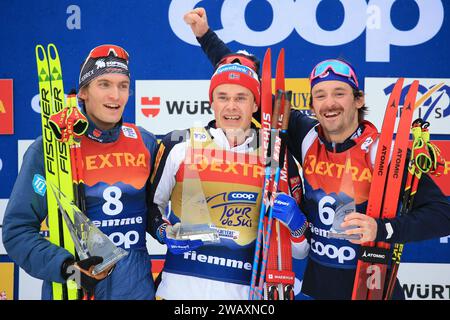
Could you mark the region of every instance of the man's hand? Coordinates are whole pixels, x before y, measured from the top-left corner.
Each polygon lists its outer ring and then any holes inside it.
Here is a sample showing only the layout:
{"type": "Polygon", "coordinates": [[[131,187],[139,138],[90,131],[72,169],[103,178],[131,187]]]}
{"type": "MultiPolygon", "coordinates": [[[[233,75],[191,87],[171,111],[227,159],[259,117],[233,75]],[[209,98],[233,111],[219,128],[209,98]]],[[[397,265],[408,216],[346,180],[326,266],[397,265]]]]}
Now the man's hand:
{"type": "Polygon", "coordinates": [[[190,240],[176,239],[178,231],[181,226],[181,223],[177,223],[173,225],[167,225],[163,233],[163,239],[167,246],[169,251],[174,254],[181,254],[190,251],[194,250],[199,247],[203,245],[203,241],[198,239],[199,240],[190,240]]]}
{"type": "Polygon", "coordinates": [[[98,274],[94,275],[92,273],[96,265],[103,262],[103,258],[98,256],[92,256],[88,258],[80,261],[75,261],[71,259],[65,261],[62,267],[62,274],[64,279],[69,280],[74,280],[78,286],[84,289],[89,292],[93,292],[97,283],[107,277],[111,273],[113,266],[107,269],[98,274]]]}
{"type": "Polygon", "coordinates": [[[112,266],[101,272],[95,275],[93,273],[94,269],[96,265],[103,262],[103,257],[93,256],[92,257],[79,261],[75,263],[75,267],[79,269],[81,272],[90,277],[100,281],[107,277],[110,273],[113,266],[112,266]]]}
{"type": "Polygon", "coordinates": [[[305,216],[296,203],[295,199],[284,193],[279,193],[276,197],[273,204],[273,217],[277,219],[287,225],[293,237],[297,238],[302,236],[306,230],[307,226],[307,221],[305,216]]]}
{"type": "Polygon", "coordinates": [[[377,233],[377,224],[375,219],[367,215],[355,212],[349,214],[344,218],[344,222],[341,225],[342,228],[346,228],[348,227],[355,226],[356,228],[349,229],[344,232],[348,235],[358,234],[362,237],[358,240],[348,240],[352,243],[357,244],[361,244],[367,242],[374,241],[376,237],[377,233]]]}
{"type": "Polygon", "coordinates": [[[191,28],[193,32],[196,37],[200,38],[204,35],[205,35],[209,28],[209,25],[208,25],[206,12],[204,8],[196,8],[191,10],[184,15],[184,20],[191,28]]]}

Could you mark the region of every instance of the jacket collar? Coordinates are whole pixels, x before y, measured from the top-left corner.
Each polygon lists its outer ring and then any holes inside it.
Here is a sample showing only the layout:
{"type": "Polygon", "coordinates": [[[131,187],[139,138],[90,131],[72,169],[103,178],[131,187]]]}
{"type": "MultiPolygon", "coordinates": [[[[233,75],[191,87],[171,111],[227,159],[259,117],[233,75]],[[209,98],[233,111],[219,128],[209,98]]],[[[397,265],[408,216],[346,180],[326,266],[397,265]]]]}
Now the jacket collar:
{"type": "Polygon", "coordinates": [[[206,129],[216,144],[228,150],[236,151],[238,152],[242,151],[246,151],[250,149],[256,149],[258,145],[258,129],[252,124],[251,128],[253,133],[248,137],[246,139],[241,145],[235,146],[230,146],[227,138],[224,132],[221,128],[216,128],[216,120],[210,121],[205,129],[206,129]]]}
{"type": "Polygon", "coordinates": [[[111,129],[107,130],[103,130],[99,129],[86,113],[83,107],[83,112],[88,120],[89,124],[88,128],[85,134],[89,139],[102,143],[111,143],[117,141],[120,135],[122,127],[123,122],[123,118],[111,129]]]}
{"type": "Polygon", "coordinates": [[[358,144],[367,128],[369,127],[375,130],[377,129],[368,121],[364,120],[359,124],[357,128],[344,142],[340,143],[336,143],[327,141],[323,134],[323,130],[319,123],[315,128],[315,129],[318,134],[319,140],[322,145],[324,145],[327,150],[333,152],[338,153],[343,152],[358,144]]]}

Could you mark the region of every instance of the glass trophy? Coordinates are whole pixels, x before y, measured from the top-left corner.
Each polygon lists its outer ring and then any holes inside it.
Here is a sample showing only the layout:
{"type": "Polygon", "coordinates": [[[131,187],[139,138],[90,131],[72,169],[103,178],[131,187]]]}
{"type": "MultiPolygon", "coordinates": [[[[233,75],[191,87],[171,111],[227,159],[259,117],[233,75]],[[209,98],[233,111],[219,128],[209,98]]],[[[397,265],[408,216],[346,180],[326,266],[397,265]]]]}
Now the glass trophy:
{"type": "Polygon", "coordinates": [[[328,238],[351,240],[355,240],[360,239],[360,234],[355,234],[349,235],[345,234],[345,231],[350,229],[357,228],[356,226],[352,226],[344,228],[341,227],[341,225],[344,221],[345,217],[349,214],[356,211],[356,207],[354,199],[355,194],[354,189],[352,178],[351,161],[350,154],[348,151],[347,154],[345,167],[342,171],[342,177],[341,184],[339,192],[337,196],[338,200],[338,203],[336,207],[333,222],[328,234],[328,238]]]}
{"type": "Polygon", "coordinates": [[[111,240],[92,223],[87,217],[75,204],[68,200],[60,190],[52,185],[52,188],[57,202],[63,217],[65,221],[74,243],[76,251],[80,259],[83,260],[91,256],[99,256],[103,258],[103,262],[94,267],[92,274],[96,275],[106,270],[115,264],[121,259],[129,253],[121,248],[115,246],[111,240]],[[73,222],[67,213],[70,209],[73,214],[73,222]]]}
{"type": "Polygon", "coordinates": [[[341,225],[344,221],[345,216],[355,211],[355,204],[353,200],[347,203],[340,203],[335,210],[335,214],[332,226],[329,232],[328,237],[338,239],[354,239],[356,240],[360,238],[360,235],[356,234],[350,235],[345,234],[345,231],[349,229],[356,228],[356,226],[349,227],[345,228],[342,228],[341,225]]]}
{"type": "MultiPolygon", "coordinates": [[[[181,207],[181,218],[180,216],[181,225],[176,238],[187,240],[202,240],[206,244],[220,243],[220,239],[218,231],[212,223],[206,198],[204,194],[201,181],[199,176],[197,162],[196,164],[195,160],[190,163],[186,162],[183,181],[181,207]]],[[[193,152],[193,148],[187,147],[188,152],[193,152]]]]}

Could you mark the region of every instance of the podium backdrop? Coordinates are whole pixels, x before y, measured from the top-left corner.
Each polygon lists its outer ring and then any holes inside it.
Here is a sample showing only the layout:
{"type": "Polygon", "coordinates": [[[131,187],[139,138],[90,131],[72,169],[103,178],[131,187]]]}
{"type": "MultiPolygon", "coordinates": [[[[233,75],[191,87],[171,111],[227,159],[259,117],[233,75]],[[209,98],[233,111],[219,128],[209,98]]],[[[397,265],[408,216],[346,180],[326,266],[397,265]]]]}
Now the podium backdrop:
{"type": "MultiPolygon", "coordinates": [[[[418,108],[417,113],[431,123],[432,139],[436,140],[447,160],[445,174],[436,180],[446,195],[450,197],[450,63],[449,27],[450,1],[444,0],[245,0],[188,0],[156,1],[132,0],[124,1],[112,0],[82,1],[48,0],[44,1],[4,0],[0,2],[0,42],[2,46],[0,64],[0,228],[8,199],[18,172],[23,154],[30,143],[41,134],[35,52],[35,45],[53,43],[57,46],[62,63],[64,84],[66,91],[77,87],[80,64],[92,47],[106,43],[120,44],[129,52],[132,81],[131,87],[132,93],[124,114],[125,121],[137,123],[160,137],[171,130],[184,128],[213,119],[208,100],[208,80],[214,70],[182,18],[185,12],[196,6],[206,7],[210,25],[232,50],[244,49],[262,58],[266,49],[270,46],[275,54],[285,47],[287,87],[294,91],[294,105],[308,113],[309,85],[306,79],[315,63],[325,58],[340,57],[349,60],[355,67],[365,92],[369,111],[367,118],[380,127],[388,96],[397,77],[405,77],[408,84],[414,79],[420,79],[419,97],[425,95],[432,87],[441,86],[418,108]]],[[[415,299],[450,299],[450,236],[406,245],[399,274],[408,298],[415,299]]],[[[0,240],[0,291],[9,299],[40,299],[40,282],[30,277],[11,261],[0,240]]],[[[148,247],[153,259],[153,272],[160,272],[164,258],[165,247],[151,240],[148,247]]],[[[299,293],[305,261],[294,262],[297,276],[296,287],[297,299],[305,298],[299,293]]]]}

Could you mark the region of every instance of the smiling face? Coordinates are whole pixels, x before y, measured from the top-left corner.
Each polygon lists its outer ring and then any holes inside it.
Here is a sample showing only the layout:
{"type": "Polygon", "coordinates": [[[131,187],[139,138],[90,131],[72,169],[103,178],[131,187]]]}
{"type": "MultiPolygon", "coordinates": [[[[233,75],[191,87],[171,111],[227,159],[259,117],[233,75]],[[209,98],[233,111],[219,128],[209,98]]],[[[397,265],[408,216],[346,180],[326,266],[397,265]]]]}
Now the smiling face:
{"type": "Polygon", "coordinates": [[[322,126],[325,137],[328,141],[339,143],[343,142],[358,128],[358,111],[364,104],[364,97],[354,98],[352,87],[346,83],[339,81],[331,80],[333,81],[324,81],[315,85],[311,91],[313,104],[313,108],[317,118],[322,126]]]}
{"type": "Polygon", "coordinates": [[[78,96],[84,100],[86,111],[88,115],[98,128],[102,130],[107,130],[113,128],[120,120],[129,97],[130,80],[128,76],[121,74],[110,73],[99,76],[94,79],[86,86],[80,89],[78,96]]]}
{"type": "Polygon", "coordinates": [[[258,109],[253,95],[251,91],[245,87],[235,84],[221,84],[215,88],[213,93],[212,106],[215,116],[216,126],[223,129],[230,141],[231,136],[238,137],[238,143],[243,142],[242,137],[245,138],[246,132],[250,128],[253,114],[258,109]]]}

